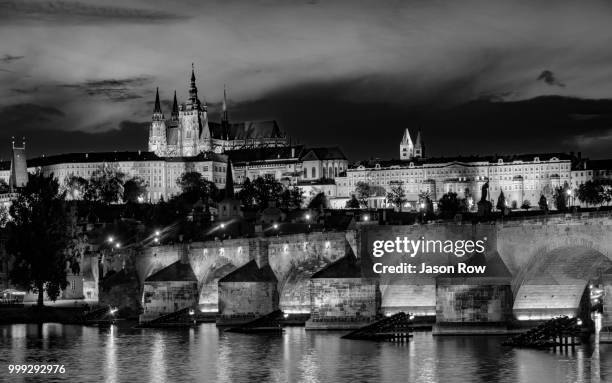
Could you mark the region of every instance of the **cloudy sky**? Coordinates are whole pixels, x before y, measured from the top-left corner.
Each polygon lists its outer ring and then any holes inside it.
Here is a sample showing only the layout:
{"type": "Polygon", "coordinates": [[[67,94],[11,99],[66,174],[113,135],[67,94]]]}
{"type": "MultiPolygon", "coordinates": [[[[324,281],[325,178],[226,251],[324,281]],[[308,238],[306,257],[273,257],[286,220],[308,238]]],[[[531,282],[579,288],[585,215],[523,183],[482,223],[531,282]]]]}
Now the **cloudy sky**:
{"type": "Polygon", "coordinates": [[[293,140],[312,145],[340,144],[350,159],[396,156],[403,129],[422,130],[429,155],[482,154],[549,151],[580,151],[593,158],[612,157],[612,77],[612,4],[608,1],[520,1],[472,0],[450,1],[329,1],[325,0],[287,1],[116,0],[94,1],[58,1],[0,0],[0,144],[0,156],[7,158],[10,136],[27,136],[29,156],[76,151],[146,149],[148,125],[156,86],[167,103],[176,89],[181,100],[185,100],[192,61],[195,66],[200,94],[216,118],[225,83],[230,97],[230,119],[277,119],[293,140]]]}

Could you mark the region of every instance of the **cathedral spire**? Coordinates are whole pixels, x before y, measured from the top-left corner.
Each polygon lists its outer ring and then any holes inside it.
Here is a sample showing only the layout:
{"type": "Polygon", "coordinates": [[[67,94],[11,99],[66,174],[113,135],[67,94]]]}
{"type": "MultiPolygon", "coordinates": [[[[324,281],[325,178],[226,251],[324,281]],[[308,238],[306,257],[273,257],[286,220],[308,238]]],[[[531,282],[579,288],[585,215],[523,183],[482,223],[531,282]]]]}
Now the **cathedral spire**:
{"type": "Polygon", "coordinates": [[[159,96],[159,89],[157,86],[156,91],[156,97],[155,101],[154,114],[157,113],[162,114],[161,107],[159,96]]]}
{"type": "Polygon", "coordinates": [[[194,110],[199,108],[199,101],[197,95],[197,89],[194,69],[194,65],[192,62],[192,70],[190,83],[189,96],[189,102],[194,110]]]}
{"type": "Polygon", "coordinates": [[[225,83],[224,86],[223,98],[222,109],[222,120],[226,122],[228,122],[227,100],[226,88],[225,83]]]}
{"type": "Polygon", "coordinates": [[[176,94],[176,89],[174,92],[174,96],[173,103],[172,112],[171,116],[174,118],[178,117],[179,112],[178,107],[177,97],[176,94]]]}

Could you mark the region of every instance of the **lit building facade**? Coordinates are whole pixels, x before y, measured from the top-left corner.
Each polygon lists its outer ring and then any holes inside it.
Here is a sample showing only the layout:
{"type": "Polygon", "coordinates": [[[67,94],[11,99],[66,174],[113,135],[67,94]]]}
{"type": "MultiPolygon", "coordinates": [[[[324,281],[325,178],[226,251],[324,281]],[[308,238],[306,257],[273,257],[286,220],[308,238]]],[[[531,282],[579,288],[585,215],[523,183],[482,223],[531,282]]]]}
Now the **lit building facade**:
{"type": "Polygon", "coordinates": [[[158,89],[156,93],[155,104],[149,131],[148,150],[161,157],[186,157],[195,156],[202,152],[209,152],[222,153],[228,150],[247,148],[286,146],[288,141],[285,134],[274,120],[250,122],[230,122],[228,114],[226,94],[225,89],[220,122],[209,121],[207,104],[199,100],[194,69],[192,68],[188,97],[185,102],[179,104],[175,90],[170,118],[166,118],[162,110],[158,89]]]}

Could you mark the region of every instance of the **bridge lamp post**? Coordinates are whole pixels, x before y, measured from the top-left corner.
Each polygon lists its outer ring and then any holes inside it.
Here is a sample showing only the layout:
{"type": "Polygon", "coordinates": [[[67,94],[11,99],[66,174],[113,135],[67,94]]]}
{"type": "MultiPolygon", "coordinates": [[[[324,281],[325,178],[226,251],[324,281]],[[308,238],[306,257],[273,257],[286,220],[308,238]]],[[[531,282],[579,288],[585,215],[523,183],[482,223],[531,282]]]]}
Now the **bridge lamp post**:
{"type": "Polygon", "coordinates": [[[310,233],[311,226],[310,222],[311,216],[309,213],[306,213],[304,217],[306,221],[308,224],[307,228],[310,233]]]}

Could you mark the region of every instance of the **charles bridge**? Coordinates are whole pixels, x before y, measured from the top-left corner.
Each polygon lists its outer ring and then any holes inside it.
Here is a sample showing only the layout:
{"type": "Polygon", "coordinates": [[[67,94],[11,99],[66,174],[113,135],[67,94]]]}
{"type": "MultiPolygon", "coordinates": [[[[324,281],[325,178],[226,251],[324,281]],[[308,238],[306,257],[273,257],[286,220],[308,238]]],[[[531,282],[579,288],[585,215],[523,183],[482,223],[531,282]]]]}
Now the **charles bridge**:
{"type": "MultiPolygon", "coordinates": [[[[510,321],[547,319],[559,315],[578,316],[589,307],[589,290],[594,284],[603,288],[606,293],[603,304],[605,320],[612,321],[609,310],[612,305],[612,212],[589,212],[508,220],[492,223],[438,223],[423,225],[382,225],[371,222],[355,222],[345,231],[316,232],[266,237],[254,237],[147,247],[134,258],[133,266],[139,283],[144,311],[141,320],[146,321],[187,306],[195,307],[202,313],[216,314],[218,324],[241,322],[280,308],[285,314],[310,316],[306,328],[353,328],[369,322],[376,316],[405,311],[420,316],[434,317],[443,330],[445,323],[506,323],[510,321]],[[397,237],[421,238],[437,240],[486,240],[485,256],[459,257],[446,254],[420,254],[408,260],[413,263],[450,265],[462,262],[487,265],[487,273],[462,277],[441,275],[375,274],[371,273],[373,240],[391,240],[397,237]]],[[[405,255],[385,254],[388,262],[407,262],[405,255]]]]}

